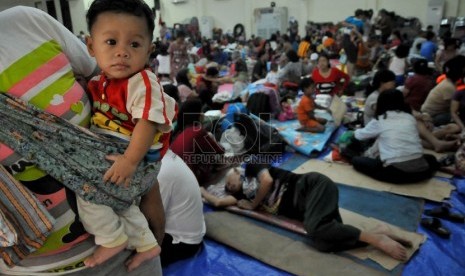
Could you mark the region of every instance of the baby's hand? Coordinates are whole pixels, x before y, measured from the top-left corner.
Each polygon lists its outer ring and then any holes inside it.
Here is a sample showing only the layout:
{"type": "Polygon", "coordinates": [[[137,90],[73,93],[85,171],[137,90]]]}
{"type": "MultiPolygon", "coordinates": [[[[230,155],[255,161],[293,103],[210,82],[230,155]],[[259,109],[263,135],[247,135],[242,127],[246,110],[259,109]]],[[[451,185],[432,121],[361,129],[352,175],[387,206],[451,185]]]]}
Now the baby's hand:
{"type": "Polygon", "coordinates": [[[136,170],[137,165],[128,160],[124,155],[109,155],[105,157],[107,160],[114,161],[113,165],[106,172],[103,177],[103,181],[106,182],[110,181],[111,182],[118,185],[124,184],[127,188],[129,186],[131,179],[136,170]]]}

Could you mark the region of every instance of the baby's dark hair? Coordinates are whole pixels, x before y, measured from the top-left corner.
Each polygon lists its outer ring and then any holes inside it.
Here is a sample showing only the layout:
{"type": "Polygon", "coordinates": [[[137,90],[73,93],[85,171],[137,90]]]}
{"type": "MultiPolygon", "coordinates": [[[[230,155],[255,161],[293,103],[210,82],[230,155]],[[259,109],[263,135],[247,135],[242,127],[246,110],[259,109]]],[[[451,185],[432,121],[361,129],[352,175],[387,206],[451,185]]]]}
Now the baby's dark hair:
{"type": "Polygon", "coordinates": [[[105,12],[123,13],[145,18],[147,24],[149,35],[151,41],[153,38],[153,33],[155,26],[153,13],[149,6],[142,0],[96,0],[92,2],[86,15],[88,30],[90,32],[97,19],[99,15],[105,12]]]}
{"type": "Polygon", "coordinates": [[[300,89],[303,90],[304,90],[309,87],[313,85],[314,85],[314,83],[313,79],[309,78],[305,78],[301,80],[300,85],[300,89]]]}
{"type": "Polygon", "coordinates": [[[402,92],[396,89],[390,89],[380,93],[378,99],[375,113],[375,117],[377,120],[379,116],[384,115],[384,118],[386,118],[386,111],[398,111],[405,112],[411,114],[411,109],[409,105],[405,103],[404,98],[402,92]]]}

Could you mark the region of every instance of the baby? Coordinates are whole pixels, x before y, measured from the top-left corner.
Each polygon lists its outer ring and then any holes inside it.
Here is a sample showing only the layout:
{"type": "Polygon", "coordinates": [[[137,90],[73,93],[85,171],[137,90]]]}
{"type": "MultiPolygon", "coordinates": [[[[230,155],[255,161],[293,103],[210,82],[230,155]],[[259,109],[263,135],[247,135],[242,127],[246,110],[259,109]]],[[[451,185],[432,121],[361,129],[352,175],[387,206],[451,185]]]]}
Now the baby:
{"type": "Polygon", "coordinates": [[[295,118],[295,114],[294,113],[291,105],[292,101],[293,100],[288,97],[283,97],[280,102],[281,106],[281,111],[278,116],[278,120],[281,121],[291,120],[295,118]]]}
{"type": "MultiPolygon", "coordinates": [[[[99,133],[108,134],[129,141],[129,145],[123,155],[108,155],[107,159],[114,162],[102,177],[103,182],[112,182],[108,185],[134,185],[131,181],[138,165],[143,159],[150,162],[159,161],[167,149],[167,143],[161,142],[162,133],[171,131],[171,121],[175,113],[175,101],[164,93],[155,74],[145,68],[152,49],[152,38],[154,23],[152,11],[142,0],[94,0],[87,13],[87,20],[90,36],[86,40],[88,51],[95,58],[102,73],[89,81],[88,88],[93,105],[91,122],[93,130],[99,133]]],[[[143,262],[159,255],[161,250],[144,216],[136,204],[131,205],[128,209],[117,213],[108,206],[94,204],[77,197],[79,216],[87,231],[95,236],[95,242],[98,246],[93,255],[84,261],[85,266],[93,267],[106,261],[127,247],[136,249],[137,253],[126,263],[130,272],[143,262]]]]}

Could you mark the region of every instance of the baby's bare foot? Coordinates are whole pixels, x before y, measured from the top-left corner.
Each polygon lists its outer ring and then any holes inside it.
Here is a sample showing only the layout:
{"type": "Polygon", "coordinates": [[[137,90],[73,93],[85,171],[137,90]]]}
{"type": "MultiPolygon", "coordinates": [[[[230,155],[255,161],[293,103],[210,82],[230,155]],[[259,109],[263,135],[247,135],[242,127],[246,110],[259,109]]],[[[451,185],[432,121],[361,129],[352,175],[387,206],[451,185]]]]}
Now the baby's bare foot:
{"type": "Polygon", "coordinates": [[[130,272],[138,267],[144,262],[148,260],[152,259],[156,257],[160,254],[161,250],[161,246],[157,246],[147,251],[142,252],[138,252],[125,263],[129,272],[130,272]]]}
{"type": "Polygon", "coordinates": [[[103,263],[109,259],[125,249],[127,245],[127,241],[121,245],[116,247],[110,248],[99,246],[98,247],[93,254],[93,255],[88,258],[84,261],[84,263],[87,267],[91,268],[103,263]]]}

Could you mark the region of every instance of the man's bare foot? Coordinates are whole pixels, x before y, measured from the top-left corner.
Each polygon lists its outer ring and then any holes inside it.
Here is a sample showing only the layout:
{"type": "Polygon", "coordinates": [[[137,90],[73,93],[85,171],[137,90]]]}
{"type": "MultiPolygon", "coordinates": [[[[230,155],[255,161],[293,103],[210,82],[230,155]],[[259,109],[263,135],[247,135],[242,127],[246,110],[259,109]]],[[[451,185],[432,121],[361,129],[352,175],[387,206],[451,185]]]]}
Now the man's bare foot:
{"type": "Polygon", "coordinates": [[[110,248],[99,246],[98,247],[95,251],[92,256],[83,261],[87,268],[88,267],[91,268],[103,263],[109,259],[125,249],[127,245],[127,241],[121,245],[116,247],[110,248]]]}
{"type": "Polygon", "coordinates": [[[402,237],[395,235],[394,231],[387,225],[383,224],[378,224],[375,229],[374,228],[371,232],[375,234],[382,234],[387,235],[387,236],[395,241],[399,242],[402,245],[408,248],[410,248],[413,246],[412,242],[402,237]]]}
{"type": "Polygon", "coordinates": [[[407,252],[406,248],[399,243],[388,236],[384,234],[373,234],[376,238],[376,242],[371,244],[375,247],[381,250],[393,258],[402,261],[406,261],[407,259],[407,252]]]}
{"type": "Polygon", "coordinates": [[[138,267],[144,262],[148,260],[152,259],[156,257],[160,254],[161,250],[161,246],[157,246],[147,251],[142,252],[138,252],[125,263],[127,267],[128,272],[130,272],[138,267]]]}

